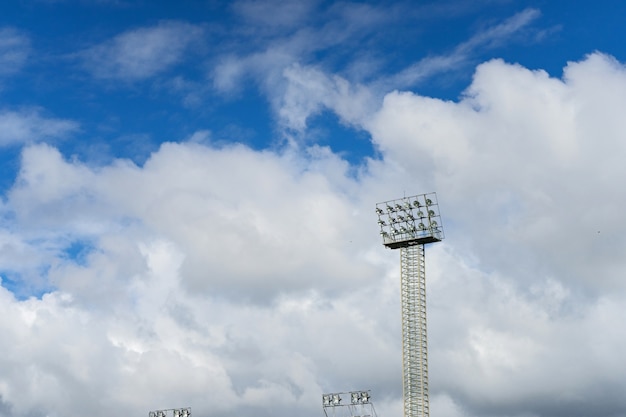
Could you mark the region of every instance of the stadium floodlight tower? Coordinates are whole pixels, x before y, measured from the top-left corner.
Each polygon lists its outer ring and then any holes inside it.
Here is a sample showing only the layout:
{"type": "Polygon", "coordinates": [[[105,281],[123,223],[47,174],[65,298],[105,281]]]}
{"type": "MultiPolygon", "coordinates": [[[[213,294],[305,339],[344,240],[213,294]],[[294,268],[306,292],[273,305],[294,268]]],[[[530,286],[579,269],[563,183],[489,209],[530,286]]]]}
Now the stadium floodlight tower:
{"type": "Polygon", "coordinates": [[[401,279],[402,341],[403,363],[403,385],[404,417],[429,417],[429,403],[426,307],[425,266],[424,244],[442,241],[444,236],[435,192],[379,203],[376,207],[383,245],[391,249],[400,249],[401,279]]]}

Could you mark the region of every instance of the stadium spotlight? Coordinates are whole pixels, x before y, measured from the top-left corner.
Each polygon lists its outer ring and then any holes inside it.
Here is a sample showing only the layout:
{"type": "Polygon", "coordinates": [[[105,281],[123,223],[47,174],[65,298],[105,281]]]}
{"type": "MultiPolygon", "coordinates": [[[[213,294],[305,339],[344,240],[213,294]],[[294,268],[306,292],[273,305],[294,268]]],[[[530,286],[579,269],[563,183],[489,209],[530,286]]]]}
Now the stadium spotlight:
{"type": "Polygon", "coordinates": [[[190,417],[191,415],[191,409],[189,408],[184,408],[180,409],[175,409],[174,412],[174,417],[190,417]]]}
{"type": "Polygon", "coordinates": [[[360,395],[361,399],[361,403],[369,403],[370,396],[368,392],[366,391],[362,391],[360,395]]]}
{"type": "Polygon", "coordinates": [[[425,194],[377,204],[376,211],[380,228],[380,233],[383,239],[383,244],[387,247],[393,249],[438,242],[444,238],[436,195],[435,193],[425,194]]]}

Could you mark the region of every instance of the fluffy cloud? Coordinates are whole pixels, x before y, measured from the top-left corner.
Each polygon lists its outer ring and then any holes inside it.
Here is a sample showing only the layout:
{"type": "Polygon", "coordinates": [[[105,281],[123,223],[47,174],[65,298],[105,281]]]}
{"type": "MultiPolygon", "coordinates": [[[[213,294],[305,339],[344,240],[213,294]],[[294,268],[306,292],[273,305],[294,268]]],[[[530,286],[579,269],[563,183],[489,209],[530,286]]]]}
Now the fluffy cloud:
{"type": "Polygon", "coordinates": [[[348,287],[351,279],[338,284],[339,277],[356,273],[362,278],[369,274],[346,259],[334,255],[338,248],[349,249],[349,240],[362,238],[363,231],[351,229],[356,216],[348,207],[349,198],[343,194],[356,186],[347,176],[347,165],[327,151],[319,150],[312,158],[311,166],[303,170],[297,156],[289,153],[279,156],[268,152],[259,154],[241,146],[216,150],[197,145],[165,145],[141,169],[124,162],[96,173],[84,166],[65,163],[57,151],[46,146],[30,148],[25,151],[18,186],[10,194],[17,215],[26,228],[36,230],[72,230],[80,238],[99,234],[124,221],[132,228],[138,223],[158,236],[165,236],[183,249],[186,258],[182,263],[186,285],[197,290],[229,289],[239,294],[259,294],[279,284],[286,289],[348,287]],[[247,262],[238,262],[238,256],[245,256],[247,262]],[[229,257],[233,262],[222,262],[229,257]]]}
{"type": "MultiPolygon", "coordinates": [[[[62,413],[93,403],[97,391],[112,407],[144,412],[147,403],[163,408],[163,401],[231,414],[242,406],[269,410],[306,409],[318,403],[322,383],[317,364],[330,360],[334,369],[367,376],[360,363],[368,362],[373,348],[379,355],[377,383],[394,379],[391,370],[398,352],[396,344],[382,340],[356,354],[350,345],[336,346],[341,336],[365,341],[388,333],[386,321],[375,324],[373,314],[381,309],[381,293],[396,301],[393,291],[379,291],[382,269],[369,266],[367,249],[357,242],[377,238],[373,223],[369,229],[360,226],[361,212],[353,206],[359,185],[346,174],[346,164],[328,151],[311,149],[310,155],[258,153],[241,146],[219,149],[191,144],[166,144],[141,168],[124,161],[98,169],[64,160],[56,149],[43,145],[25,148],[19,180],[9,196],[9,205],[25,247],[41,255],[38,265],[13,264],[12,276],[26,278],[47,266],[47,280],[56,290],[45,296],[18,301],[3,289],[8,317],[24,317],[1,325],[23,338],[37,338],[41,344],[22,352],[3,365],[14,370],[2,382],[9,381],[27,361],[33,361],[30,374],[20,376],[21,392],[2,391],[3,398],[16,410],[38,414],[45,403],[62,413]],[[77,258],[68,249],[78,242],[85,252],[77,258]],[[56,344],[50,339],[58,327],[59,336],[72,342],[56,344]],[[375,308],[362,303],[362,297],[380,298],[375,308]],[[70,390],[79,398],[65,402],[70,390]],[[338,361],[325,356],[335,349],[338,361]],[[47,338],[39,334],[39,329],[46,329],[47,338]],[[52,387],[39,393],[38,386],[52,387]],[[89,387],[92,377],[99,380],[89,387]]],[[[112,411],[105,405],[101,413],[112,411]]]]}
{"type": "MultiPolygon", "coordinates": [[[[4,282],[40,276],[42,297],[20,298],[0,287],[1,310],[0,409],[12,415],[74,414],[77,408],[97,415],[191,405],[195,413],[276,415],[321,414],[320,393],[371,388],[380,415],[401,412],[398,254],[384,249],[378,240],[373,204],[406,192],[438,191],[447,239],[427,249],[432,413],[449,417],[486,415],[607,416],[624,414],[625,368],[620,356],[626,333],[619,325],[626,303],[625,264],[620,255],[626,236],[620,210],[626,199],[618,181],[624,176],[623,107],[626,73],[622,64],[598,53],[568,64],[561,79],[496,60],[480,65],[466,94],[459,102],[446,102],[406,92],[389,93],[373,116],[352,119],[370,133],[383,158],[369,161],[357,171],[326,148],[311,147],[304,150],[256,151],[241,145],[222,147],[194,142],[165,144],[141,166],[122,160],[98,168],[64,158],[56,148],[42,144],[25,147],[18,179],[2,205],[2,253],[28,254],[29,262],[16,260],[1,275],[4,282]]],[[[340,91],[342,83],[316,72],[298,72],[340,91]]]]}
{"type": "Polygon", "coordinates": [[[535,415],[556,415],[558,407],[565,415],[620,414],[626,405],[616,391],[624,388],[623,367],[616,361],[626,333],[607,319],[607,312],[624,303],[625,289],[622,278],[626,270],[620,254],[626,232],[621,221],[621,208],[626,202],[626,193],[617,185],[626,172],[622,163],[624,120],[618,115],[624,103],[625,67],[608,57],[595,53],[582,62],[568,64],[561,79],[496,60],[478,66],[473,82],[460,102],[447,102],[403,92],[388,95],[378,115],[368,126],[387,161],[405,167],[407,177],[421,179],[427,189],[438,189],[448,219],[446,247],[456,254],[435,262],[442,276],[434,280],[432,294],[440,284],[446,289],[434,303],[445,303],[449,313],[466,312],[455,319],[443,317],[435,307],[432,345],[453,343],[447,348],[432,351],[433,369],[441,368],[441,374],[434,371],[432,388],[445,390],[478,415],[514,415],[529,412],[535,415]],[[599,412],[588,398],[590,394],[606,406],[599,412]],[[467,266],[452,268],[463,257],[467,266]]]}
{"type": "MultiPolygon", "coordinates": [[[[403,93],[395,93],[388,96],[378,117],[371,125],[374,139],[389,158],[409,168],[409,175],[426,179],[434,189],[443,190],[459,212],[450,213],[452,218],[461,219],[459,234],[465,236],[482,236],[478,243],[481,249],[502,255],[516,247],[520,256],[529,256],[525,268],[534,265],[539,276],[552,272],[576,282],[596,285],[611,285],[619,280],[611,268],[623,239],[619,230],[620,204],[626,200],[626,194],[615,186],[615,180],[625,173],[617,161],[625,150],[621,137],[622,121],[616,114],[622,100],[624,70],[622,66],[601,55],[593,55],[583,62],[568,64],[562,80],[552,79],[545,73],[495,61],[480,66],[465,99],[457,104],[403,93]],[[578,265],[570,260],[587,258],[590,264],[578,265]],[[591,241],[594,257],[588,258],[591,241]],[[611,80],[601,84],[593,79],[611,80]],[[592,271],[602,272],[598,278],[592,271]]],[[[519,259],[499,255],[493,262],[510,262],[511,269],[519,259]]]]}
{"type": "Polygon", "coordinates": [[[285,128],[297,131],[306,131],[307,120],[327,109],[331,109],[345,122],[356,126],[363,124],[367,116],[375,111],[376,105],[369,89],[359,85],[354,86],[344,78],[337,76],[330,77],[319,69],[295,65],[285,69],[284,74],[287,85],[278,108],[278,113],[285,128]]]}
{"type": "Polygon", "coordinates": [[[72,132],[78,130],[78,124],[72,121],[60,119],[56,119],[43,117],[38,109],[27,109],[29,110],[15,111],[6,110],[0,112],[0,147],[15,144],[19,144],[35,142],[48,139],[63,137],[72,132]]]}

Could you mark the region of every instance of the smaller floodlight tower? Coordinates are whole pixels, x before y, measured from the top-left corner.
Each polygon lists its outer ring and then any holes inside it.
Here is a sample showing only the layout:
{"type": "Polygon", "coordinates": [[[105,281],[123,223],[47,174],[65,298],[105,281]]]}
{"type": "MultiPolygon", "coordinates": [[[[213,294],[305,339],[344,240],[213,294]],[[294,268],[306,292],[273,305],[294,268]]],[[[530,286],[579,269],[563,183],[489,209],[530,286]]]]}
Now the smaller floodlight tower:
{"type": "Polygon", "coordinates": [[[425,264],[424,244],[439,242],[444,238],[436,195],[434,192],[380,203],[376,207],[383,245],[391,249],[400,249],[401,281],[402,337],[404,417],[429,417],[428,369],[426,307],[425,264]]]}
{"type": "Polygon", "coordinates": [[[186,408],[167,409],[151,411],[148,413],[150,417],[166,417],[170,416],[175,417],[191,417],[191,407],[184,407],[186,408]]]}
{"type": "Polygon", "coordinates": [[[370,391],[355,391],[351,392],[347,392],[324,394],[322,396],[322,404],[324,411],[326,417],[377,417],[371,398],[370,391]]]}

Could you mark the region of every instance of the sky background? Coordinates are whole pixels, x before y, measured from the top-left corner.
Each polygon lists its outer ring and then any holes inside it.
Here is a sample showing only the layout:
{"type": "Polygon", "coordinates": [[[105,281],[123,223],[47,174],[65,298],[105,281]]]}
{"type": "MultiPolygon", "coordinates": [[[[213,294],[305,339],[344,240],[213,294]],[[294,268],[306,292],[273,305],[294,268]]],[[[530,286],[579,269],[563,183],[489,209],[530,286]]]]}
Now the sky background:
{"type": "Polygon", "coordinates": [[[626,186],[626,43],[626,1],[358,1],[258,1],[7,0],[0,4],[0,417],[145,416],[151,410],[190,406],[195,417],[323,417],[321,394],[369,389],[379,417],[399,417],[402,413],[399,253],[382,247],[374,209],[377,202],[437,191],[446,240],[426,248],[431,415],[441,417],[626,417],[626,255],[626,186]]]}

